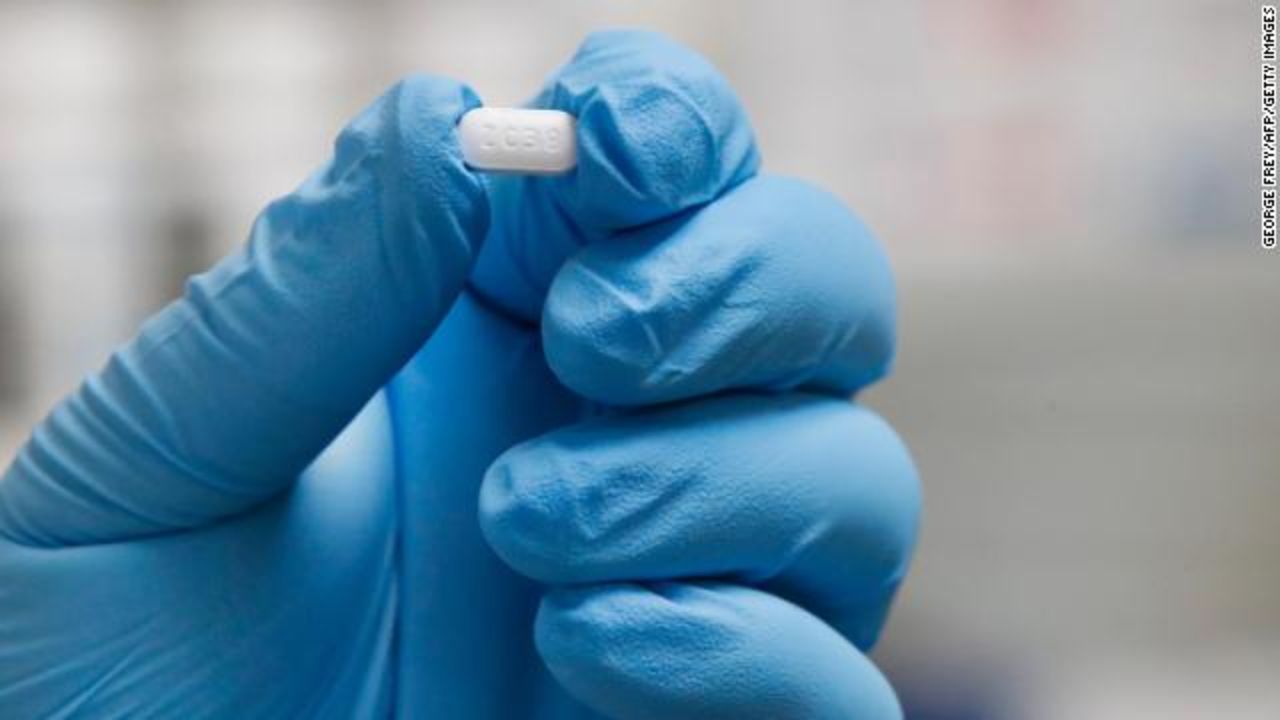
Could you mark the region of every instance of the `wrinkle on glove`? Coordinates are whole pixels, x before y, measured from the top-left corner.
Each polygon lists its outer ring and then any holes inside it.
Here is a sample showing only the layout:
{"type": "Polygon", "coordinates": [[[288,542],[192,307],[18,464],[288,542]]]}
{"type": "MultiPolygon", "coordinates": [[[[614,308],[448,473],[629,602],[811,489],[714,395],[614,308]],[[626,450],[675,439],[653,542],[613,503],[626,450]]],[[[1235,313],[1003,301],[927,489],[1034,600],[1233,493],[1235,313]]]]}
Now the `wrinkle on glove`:
{"type": "Polygon", "coordinates": [[[500,556],[523,574],[554,585],[676,578],[727,577],[763,586],[802,605],[832,624],[865,651],[874,643],[913,551],[920,509],[919,485],[909,454],[890,427],[867,409],[827,397],[800,394],[780,396],[730,396],[620,416],[597,418],[544,435],[508,450],[490,467],[480,493],[481,529],[500,556]]]}
{"type": "Polygon", "coordinates": [[[255,224],[248,247],[189,282],[184,296],[149,321],[135,340],[117,351],[103,369],[51,413],[0,482],[0,536],[24,544],[47,546],[112,541],[200,525],[251,507],[287,487],[422,344],[453,303],[486,230],[488,207],[483,184],[464,167],[453,129],[459,116],[480,102],[465,85],[421,75],[394,86],[347,127],[336,142],[334,159],[293,193],[271,204],[255,224]]]}
{"type": "Polygon", "coordinates": [[[766,175],[747,180],[713,203],[678,218],[588,246],[566,263],[556,276],[547,297],[542,328],[549,363],[563,383],[583,395],[614,406],[652,404],[743,388],[779,391],[804,387],[846,396],[888,373],[895,341],[895,292],[885,256],[868,230],[832,195],[796,180],[766,175]]]}

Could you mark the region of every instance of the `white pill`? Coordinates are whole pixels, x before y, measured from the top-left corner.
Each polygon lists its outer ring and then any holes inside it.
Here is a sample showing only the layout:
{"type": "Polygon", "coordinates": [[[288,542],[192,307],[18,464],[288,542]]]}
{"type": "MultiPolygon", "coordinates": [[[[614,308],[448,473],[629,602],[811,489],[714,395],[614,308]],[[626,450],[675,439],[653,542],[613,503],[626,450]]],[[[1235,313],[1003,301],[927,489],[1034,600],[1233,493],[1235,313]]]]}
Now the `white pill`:
{"type": "Polygon", "coordinates": [[[491,171],[539,174],[554,174],[568,171],[576,165],[576,122],[573,115],[554,110],[483,107],[466,112],[459,122],[458,129],[464,161],[473,169],[491,171]]]}

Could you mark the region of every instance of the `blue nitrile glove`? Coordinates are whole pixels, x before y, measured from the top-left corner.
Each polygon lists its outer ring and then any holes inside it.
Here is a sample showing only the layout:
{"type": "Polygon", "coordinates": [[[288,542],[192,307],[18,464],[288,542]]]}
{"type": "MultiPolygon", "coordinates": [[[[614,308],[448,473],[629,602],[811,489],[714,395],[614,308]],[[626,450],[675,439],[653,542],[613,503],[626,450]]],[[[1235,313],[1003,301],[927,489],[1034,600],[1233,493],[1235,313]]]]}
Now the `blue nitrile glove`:
{"type": "Polygon", "coordinates": [[[478,99],[452,80],[416,77],[395,87],[343,131],[330,164],[261,215],[246,249],[204,275],[47,419],[0,482],[0,717],[436,718],[891,718],[900,715],[890,687],[862,653],[874,642],[913,545],[919,497],[908,454],[884,422],[846,397],[885,373],[893,346],[893,293],[886,262],[865,229],[830,196],[798,181],[756,175],[758,160],[744,112],[719,75],[701,58],[653,33],[595,34],[535,101],[579,117],[579,168],[563,178],[482,178],[463,168],[453,126],[478,99]]]}

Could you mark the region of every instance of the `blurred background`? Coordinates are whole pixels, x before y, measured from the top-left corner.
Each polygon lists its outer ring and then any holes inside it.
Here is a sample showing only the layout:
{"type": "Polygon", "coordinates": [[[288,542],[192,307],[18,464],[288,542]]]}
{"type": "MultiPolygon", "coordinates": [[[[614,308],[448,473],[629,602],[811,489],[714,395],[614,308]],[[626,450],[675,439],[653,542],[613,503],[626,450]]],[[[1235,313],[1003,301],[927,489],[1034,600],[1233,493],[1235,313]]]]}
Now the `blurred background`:
{"type": "Polygon", "coordinates": [[[884,239],[899,274],[902,340],[896,376],[867,395],[913,446],[926,488],[926,518],[918,561],[876,659],[899,686],[912,719],[1280,718],[1280,253],[1260,250],[1257,234],[1258,5],[1252,3],[1061,0],[733,2],[208,2],[160,1],[0,2],[0,466],[4,466],[33,423],[151,312],[179,293],[181,281],[242,242],[258,207],[290,188],[323,159],[344,121],[405,72],[426,71],[466,78],[490,104],[519,103],[594,29],[626,25],[661,29],[710,56],[735,85],[752,114],[769,170],[811,178],[846,199],[884,239]]]}

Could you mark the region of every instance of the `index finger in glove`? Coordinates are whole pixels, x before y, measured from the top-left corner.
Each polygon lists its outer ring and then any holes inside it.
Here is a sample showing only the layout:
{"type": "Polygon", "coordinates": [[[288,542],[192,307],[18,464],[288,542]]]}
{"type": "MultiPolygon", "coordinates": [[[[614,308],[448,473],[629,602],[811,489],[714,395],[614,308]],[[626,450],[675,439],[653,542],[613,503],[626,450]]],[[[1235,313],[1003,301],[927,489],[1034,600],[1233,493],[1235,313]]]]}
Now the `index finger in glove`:
{"type": "Polygon", "coordinates": [[[560,270],[549,293],[543,315],[543,336],[550,367],[569,388],[592,399],[615,405],[652,404],[741,388],[783,390],[801,387],[844,395],[887,374],[894,350],[895,293],[887,260],[871,234],[835,197],[800,181],[763,175],[743,183],[728,194],[686,216],[587,247],[560,270]]]}
{"type": "Polygon", "coordinates": [[[723,76],[704,58],[656,32],[610,31],[590,34],[570,61],[552,76],[530,105],[567,112],[577,117],[577,166],[572,172],[556,177],[489,176],[492,217],[489,234],[471,277],[471,287],[487,301],[528,322],[537,322],[548,287],[561,265],[584,245],[606,239],[617,233],[659,221],[708,202],[755,174],[760,161],[745,111],[723,76]]]}

